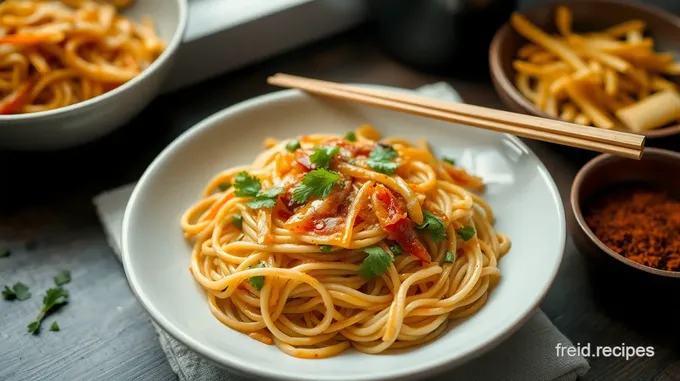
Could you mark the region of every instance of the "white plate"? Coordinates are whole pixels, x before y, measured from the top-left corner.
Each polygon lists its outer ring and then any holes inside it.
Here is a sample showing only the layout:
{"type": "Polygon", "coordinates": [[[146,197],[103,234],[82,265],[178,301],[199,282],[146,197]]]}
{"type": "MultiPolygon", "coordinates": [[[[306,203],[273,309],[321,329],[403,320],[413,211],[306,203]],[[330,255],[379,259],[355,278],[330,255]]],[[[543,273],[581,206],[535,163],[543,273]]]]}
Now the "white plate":
{"type": "Polygon", "coordinates": [[[255,98],[224,110],[208,118],[179,137],[158,156],[143,175],[131,196],[123,221],[122,258],[128,279],[134,292],[155,321],[166,331],[195,351],[220,365],[265,378],[314,381],[363,380],[389,380],[421,377],[456,366],[492,348],[516,330],[539,304],[553,280],[561,260],[565,241],[565,217],[558,190],[543,164],[519,139],[506,135],[374,108],[312,97],[292,89],[255,98]],[[488,186],[485,196],[497,215],[497,230],[508,235],[512,243],[512,250],[500,260],[501,280],[482,309],[470,318],[460,322],[441,337],[428,345],[399,354],[371,355],[350,351],[329,359],[307,360],[290,357],[273,346],[267,346],[223,325],[210,313],[205,296],[189,273],[190,247],[184,239],[179,224],[180,216],[200,195],[205,185],[214,174],[228,167],[250,163],[263,148],[263,139],[268,136],[283,138],[312,133],[328,132],[343,133],[365,123],[371,123],[385,135],[428,139],[437,154],[453,157],[460,164],[485,179],[488,186]]]}

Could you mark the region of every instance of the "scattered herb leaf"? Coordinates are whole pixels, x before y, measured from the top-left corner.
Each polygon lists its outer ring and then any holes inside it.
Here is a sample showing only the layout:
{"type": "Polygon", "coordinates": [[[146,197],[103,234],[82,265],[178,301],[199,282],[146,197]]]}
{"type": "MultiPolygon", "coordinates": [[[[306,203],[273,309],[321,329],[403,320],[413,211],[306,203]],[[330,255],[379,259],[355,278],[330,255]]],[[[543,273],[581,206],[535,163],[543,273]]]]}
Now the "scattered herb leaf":
{"type": "Polygon", "coordinates": [[[451,158],[447,157],[445,157],[441,159],[443,160],[443,161],[448,163],[452,165],[455,165],[455,160],[451,158]]]}
{"type": "Polygon", "coordinates": [[[57,286],[61,286],[70,282],[71,280],[71,275],[69,270],[64,270],[60,272],[54,277],[54,281],[57,286]]]}
{"type": "Polygon", "coordinates": [[[275,206],[278,195],[283,192],[283,187],[273,187],[266,190],[260,192],[256,195],[254,200],[248,202],[246,205],[252,209],[267,208],[271,208],[275,206]]]}
{"type": "Polygon", "coordinates": [[[440,242],[446,239],[446,226],[441,218],[428,211],[423,211],[424,220],[422,224],[416,227],[416,229],[421,230],[427,230],[431,238],[434,242],[440,242]]]}
{"type": "MultiPolygon", "coordinates": [[[[262,289],[264,285],[265,277],[263,276],[254,276],[249,278],[249,280],[252,286],[258,290],[262,289]]],[[[261,268],[265,268],[265,264],[260,262],[256,265],[250,266],[249,269],[261,268]]]]}
{"type": "Polygon", "coordinates": [[[398,153],[390,146],[385,146],[378,144],[369,155],[368,162],[367,160],[368,166],[378,172],[389,175],[394,173],[399,165],[392,161],[398,157],[398,153]]]}
{"type": "Polygon", "coordinates": [[[345,140],[352,142],[356,142],[357,140],[356,133],[353,131],[349,131],[351,132],[347,132],[347,133],[345,136],[345,140]]]}
{"type": "Polygon", "coordinates": [[[242,229],[242,222],[243,218],[241,214],[234,214],[232,218],[232,223],[236,228],[241,229],[242,229]]]}
{"type": "Polygon", "coordinates": [[[359,266],[359,275],[364,278],[371,279],[384,273],[388,270],[394,259],[391,255],[379,247],[369,247],[362,250],[364,252],[368,254],[359,266]]]}
{"type": "Polygon", "coordinates": [[[55,331],[60,331],[60,328],[57,322],[55,320],[50,326],[49,330],[52,331],[57,332],[55,331]]]}
{"type": "Polygon", "coordinates": [[[220,183],[218,186],[218,187],[221,191],[225,191],[229,189],[232,185],[230,182],[226,182],[224,183],[220,183]]]}
{"type": "Polygon", "coordinates": [[[334,186],[341,177],[338,173],[324,169],[316,169],[306,174],[301,183],[297,185],[293,192],[293,199],[296,203],[301,204],[305,203],[310,196],[314,195],[321,198],[327,197],[331,192],[334,186]]]}
{"type": "Polygon", "coordinates": [[[395,242],[394,242],[389,245],[389,247],[390,249],[394,255],[399,255],[403,253],[403,250],[399,244],[395,242]]]}
{"type": "Polygon", "coordinates": [[[329,245],[320,245],[319,248],[321,252],[326,253],[330,253],[332,250],[333,246],[329,245]]]}
{"type": "Polygon", "coordinates": [[[286,144],[286,150],[292,153],[293,152],[300,148],[300,144],[299,140],[293,140],[286,144]]]}
{"type": "Polygon", "coordinates": [[[237,174],[234,179],[235,194],[239,197],[255,197],[261,189],[261,184],[259,179],[255,177],[251,176],[246,172],[242,171],[237,174]]]}
{"type": "Polygon", "coordinates": [[[15,300],[23,301],[28,299],[32,296],[27,286],[20,282],[17,282],[11,289],[7,285],[2,292],[3,298],[6,300],[15,300]]]}
{"type": "Polygon", "coordinates": [[[47,314],[54,311],[61,306],[68,302],[68,291],[60,287],[48,289],[43,299],[43,306],[39,312],[35,320],[27,325],[28,332],[35,334],[39,332],[42,321],[47,314]]]}
{"type": "Polygon", "coordinates": [[[310,156],[310,161],[314,164],[316,168],[327,168],[330,164],[331,159],[339,152],[339,147],[335,146],[331,147],[321,146],[323,147],[315,147],[315,151],[310,156]]]}
{"type": "Polygon", "coordinates": [[[11,253],[9,249],[10,248],[5,247],[1,247],[0,250],[0,258],[2,258],[9,257],[11,253]]]}
{"type": "Polygon", "coordinates": [[[454,263],[456,258],[454,254],[450,251],[448,251],[445,256],[445,263],[454,263]]]}
{"type": "Polygon", "coordinates": [[[465,226],[461,228],[460,228],[457,233],[464,241],[468,241],[470,239],[475,236],[476,232],[475,228],[471,226],[465,226]]]}

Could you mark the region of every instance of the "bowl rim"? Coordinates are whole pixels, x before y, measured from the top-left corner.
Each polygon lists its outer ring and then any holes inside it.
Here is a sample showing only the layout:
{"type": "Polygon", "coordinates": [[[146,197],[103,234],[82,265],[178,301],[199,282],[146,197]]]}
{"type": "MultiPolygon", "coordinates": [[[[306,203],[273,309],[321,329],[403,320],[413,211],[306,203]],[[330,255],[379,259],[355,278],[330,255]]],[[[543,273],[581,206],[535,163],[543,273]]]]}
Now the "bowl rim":
{"type": "MultiPolygon", "coordinates": [[[[525,97],[521,94],[502,67],[501,47],[510,33],[516,33],[507,20],[496,32],[489,47],[489,63],[492,78],[498,83],[500,90],[508,96],[527,113],[545,118],[559,120],[559,118],[551,116],[539,109],[525,97]]],[[[593,3],[606,6],[613,5],[629,7],[661,19],[676,27],[680,34],[680,17],[656,6],[644,3],[621,0],[554,0],[536,5],[516,12],[523,14],[540,9],[553,7],[560,4],[568,5],[572,3],[593,3]]],[[[656,129],[636,133],[652,139],[668,137],[680,133],[680,123],[656,129]]]]}
{"type": "MultiPolygon", "coordinates": [[[[184,132],[160,152],[145,171],[135,186],[129,199],[123,216],[121,240],[121,258],[127,279],[133,293],[156,324],[174,338],[205,358],[218,365],[253,376],[263,377],[270,379],[291,381],[311,379],[258,367],[241,359],[225,355],[206,346],[170,322],[147,298],[140,288],[140,283],[131,269],[133,266],[130,259],[129,227],[131,223],[133,207],[140,196],[142,186],[153,176],[153,172],[179,147],[193,140],[205,130],[229,117],[236,112],[260,104],[307,95],[297,89],[286,89],[257,96],[227,107],[203,119],[184,132]]],[[[492,349],[507,339],[527,322],[544,299],[554,282],[562,262],[566,245],[566,213],[557,185],[542,161],[525,143],[515,136],[503,134],[536,158],[540,168],[546,175],[546,181],[555,202],[560,223],[560,240],[554,266],[549,269],[548,279],[529,306],[498,335],[481,340],[456,359],[441,358],[426,366],[412,366],[409,370],[387,374],[381,377],[368,377],[354,378],[353,381],[402,380],[434,375],[459,366],[492,349]]],[[[329,381],[348,380],[340,376],[334,375],[323,379],[329,381]]]]}
{"type": "MultiPolygon", "coordinates": [[[[611,257],[622,263],[639,270],[656,275],[673,278],[680,278],[680,271],[672,271],[656,269],[636,262],[624,256],[617,253],[602,242],[590,228],[586,222],[583,214],[581,202],[579,202],[582,187],[586,178],[595,169],[607,163],[617,161],[625,161],[626,159],[610,154],[602,154],[592,159],[579,170],[572,183],[570,194],[570,201],[573,214],[578,225],[588,238],[591,241],[602,251],[611,257]]],[[[652,156],[668,158],[680,162],[680,153],[668,150],[656,148],[645,148],[642,161],[645,156],[652,156]]]]}
{"type": "MultiPolygon", "coordinates": [[[[166,63],[177,50],[183,40],[186,30],[188,22],[188,0],[174,0],[178,7],[178,23],[172,36],[161,55],[146,68],[135,77],[110,91],[104,93],[84,101],[53,109],[31,113],[12,114],[0,115],[0,122],[9,121],[13,121],[18,122],[58,116],[81,108],[87,108],[99,102],[105,101],[135,86],[146,78],[153,72],[166,63]]],[[[31,123],[26,126],[31,128],[31,123]]]]}

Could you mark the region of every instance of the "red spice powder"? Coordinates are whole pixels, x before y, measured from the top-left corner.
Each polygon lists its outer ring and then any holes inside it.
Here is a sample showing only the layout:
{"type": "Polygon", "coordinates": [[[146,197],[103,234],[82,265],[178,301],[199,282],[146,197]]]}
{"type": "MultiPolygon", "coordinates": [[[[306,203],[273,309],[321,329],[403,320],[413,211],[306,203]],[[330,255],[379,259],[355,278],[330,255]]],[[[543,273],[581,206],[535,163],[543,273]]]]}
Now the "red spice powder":
{"type": "Polygon", "coordinates": [[[657,269],[672,271],[680,271],[680,202],[672,198],[664,191],[637,186],[627,186],[612,192],[602,194],[594,200],[586,217],[586,223],[598,238],[606,245],[614,251],[638,263],[657,269]]]}

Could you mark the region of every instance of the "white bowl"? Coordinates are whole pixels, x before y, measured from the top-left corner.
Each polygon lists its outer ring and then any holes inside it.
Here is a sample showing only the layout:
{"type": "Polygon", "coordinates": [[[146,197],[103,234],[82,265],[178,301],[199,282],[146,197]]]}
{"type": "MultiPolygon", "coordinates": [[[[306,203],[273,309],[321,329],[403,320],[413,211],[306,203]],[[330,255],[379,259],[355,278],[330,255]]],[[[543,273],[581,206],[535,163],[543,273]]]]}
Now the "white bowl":
{"type": "Polygon", "coordinates": [[[565,241],[565,220],[563,206],[556,186],[540,160],[516,137],[374,108],[312,97],[295,90],[286,90],[259,97],[231,107],[208,118],[179,137],[158,156],[142,176],[128,203],[123,222],[122,257],[129,283],[140,301],[160,327],[193,350],[222,366],[264,378],[288,380],[331,381],[388,380],[418,378],[454,367],[494,347],[518,328],[539,304],[553,280],[561,260],[565,241]],[[501,279],[483,308],[471,317],[458,323],[442,336],[430,344],[398,354],[367,355],[351,350],[333,358],[309,360],[290,357],[274,346],[267,346],[221,324],[209,311],[207,299],[190,274],[190,246],[184,239],[179,223],[182,213],[198,199],[205,185],[214,174],[228,167],[250,163],[263,148],[263,139],[268,136],[283,138],[312,133],[343,133],[364,123],[372,124],[385,135],[405,137],[414,140],[422,136],[429,140],[437,154],[450,156],[463,166],[484,177],[488,186],[485,196],[497,215],[497,230],[508,235],[512,242],[512,250],[500,260],[501,279]]]}
{"type": "Polygon", "coordinates": [[[91,99],[65,107],[36,113],[4,115],[0,115],[0,147],[21,150],[52,150],[68,148],[94,140],[103,136],[128,122],[150,103],[157,93],[168,74],[185,31],[188,17],[187,0],[137,0],[123,13],[134,20],[139,20],[146,15],[152,18],[159,35],[166,43],[166,49],[147,69],[133,79],[113,90],[91,99]]]}

